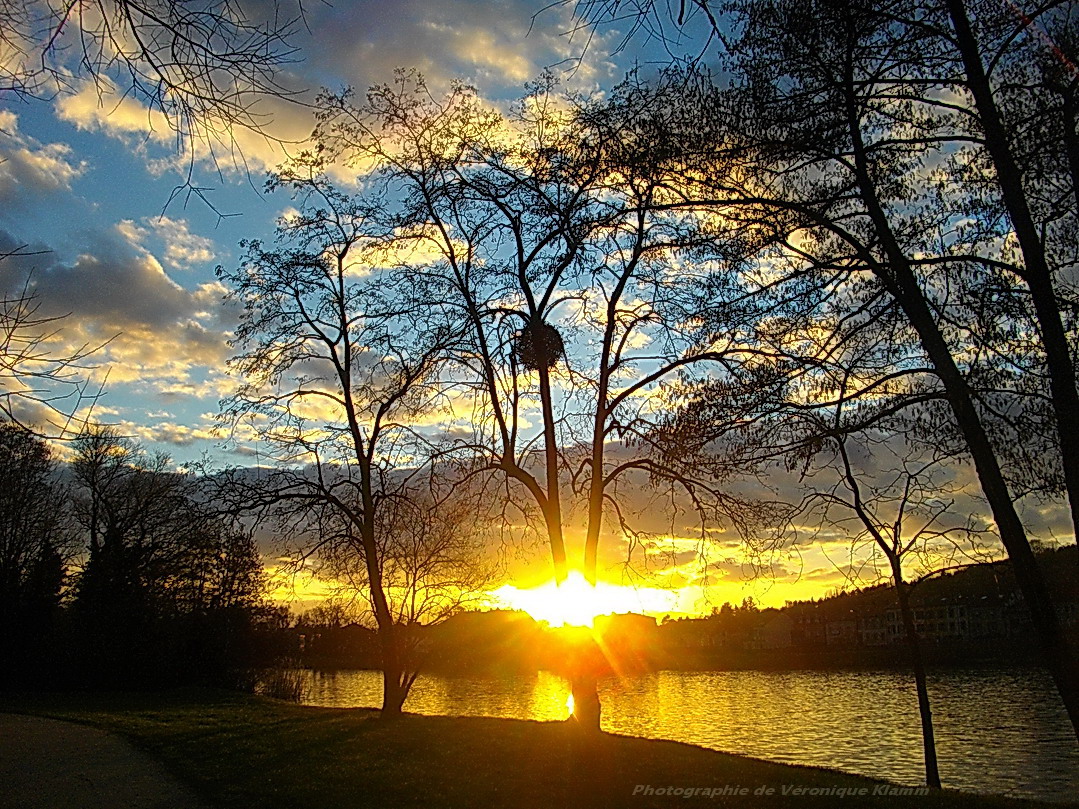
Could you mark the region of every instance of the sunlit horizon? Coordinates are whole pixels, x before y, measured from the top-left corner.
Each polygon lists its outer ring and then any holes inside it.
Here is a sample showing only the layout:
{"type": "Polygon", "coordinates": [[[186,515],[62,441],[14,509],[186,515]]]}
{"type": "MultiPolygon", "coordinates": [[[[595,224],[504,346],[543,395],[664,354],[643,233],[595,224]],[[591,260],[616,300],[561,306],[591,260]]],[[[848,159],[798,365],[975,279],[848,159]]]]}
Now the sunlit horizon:
{"type": "Polygon", "coordinates": [[[572,570],[561,584],[552,579],[538,586],[523,588],[508,583],[491,592],[492,600],[490,606],[523,611],[536,620],[545,622],[553,627],[570,626],[592,627],[598,616],[630,612],[655,615],[680,611],[680,591],[649,587],[637,587],[615,584],[601,580],[592,586],[580,571],[572,570]]]}
{"type": "MultiPolygon", "coordinates": [[[[749,596],[758,608],[781,608],[788,602],[823,596],[819,583],[797,574],[787,581],[753,582],[745,580],[706,587],[694,584],[666,587],[615,583],[601,578],[594,590],[579,570],[573,569],[560,589],[552,576],[539,584],[523,584],[515,577],[492,589],[472,594],[462,600],[462,608],[468,610],[506,609],[520,611],[553,627],[571,626],[592,627],[595,617],[614,614],[635,613],[661,618],[704,617],[724,603],[739,604],[749,596]]],[[[353,604],[364,597],[343,582],[323,578],[309,568],[295,569],[288,561],[277,560],[264,568],[270,584],[269,599],[297,615],[331,602],[353,604]]],[[[353,617],[363,622],[358,613],[353,617]]]]}

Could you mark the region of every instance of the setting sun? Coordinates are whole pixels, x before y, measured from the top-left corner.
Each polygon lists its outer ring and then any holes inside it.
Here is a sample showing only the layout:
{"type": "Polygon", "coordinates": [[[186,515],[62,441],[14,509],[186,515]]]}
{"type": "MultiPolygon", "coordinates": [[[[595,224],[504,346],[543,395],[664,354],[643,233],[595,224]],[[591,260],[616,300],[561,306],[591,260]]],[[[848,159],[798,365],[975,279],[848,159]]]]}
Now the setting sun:
{"type": "Polygon", "coordinates": [[[661,614],[677,610],[679,596],[676,591],[653,588],[636,588],[600,581],[593,587],[579,571],[572,571],[560,586],[552,580],[534,588],[519,588],[513,585],[505,585],[493,591],[492,595],[497,606],[524,611],[536,619],[547,623],[551,626],[592,626],[596,616],[630,612],[661,614]]]}

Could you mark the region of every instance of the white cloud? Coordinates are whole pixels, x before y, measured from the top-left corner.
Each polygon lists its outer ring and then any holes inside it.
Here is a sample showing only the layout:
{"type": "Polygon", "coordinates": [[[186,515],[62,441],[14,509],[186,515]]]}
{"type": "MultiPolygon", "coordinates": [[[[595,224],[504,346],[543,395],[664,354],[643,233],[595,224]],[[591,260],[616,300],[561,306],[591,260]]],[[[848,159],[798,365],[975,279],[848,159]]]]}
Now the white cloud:
{"type": "Polygon", "coordinates": [[[59,118],[85,131],[103,131],[116,135],[137,136],[138,139],[161,143],[175,142],[176,134],[163,114],[147,107],[131,97],[123,95],[103,79],[100,84],[87,83],[76,93],[59,97],[56,103],[56,113],[59,118]]]}
{"type": "MultiPolygon", "coordinates": [[[[60,353],[76,347],[103,346],[92,358],[100,376],[108,372],[108,385],[127,384],[156,395],[170,385],[203,386],[205,375],[223,366],[230,350],[227,345],[230,313],[220,302],[220,285],[212,281],[189,290],[172,280],[156,257],[140,245],[142,230],[128,220],[89,238],[74,261],[57,260],[42,267],[41,256],[10,259],[0,264],[0,293],[19,289],[32,268],[32,288],[39,296],[41,316],[59,318],[49,344],[60,353]]],[[[0,231],[0,249],[19,243],[14,237],[0,231]]]]}
{"type": "Polygon", "coordinates": [[[215,258],[214,243],[211,239],[192,233],[186,220],[175,219],[163,215],[152,217],[146,217],[141,220],[143,226],[136,225],[132,220],[124,220],[117,226],[119,231],[133,244],[149,249],[148,241],[151,235],[156,235],[161,241],[163,249],[162,256],[165,263],[176,269],[188,269],[195,265],[211,263],[215,258]]]}
{"type": "Polygon", "coordinates": [[[193,163],[222,171],[259,172],[274,168],[286,159],[290,151],[302,148],[313,127],[311,112],[308,108],[275,98],[264,98],[254,102],[250,110],[253,120],[266,122],[263,131],[233,125],[228,122],[205,119],[198,122],[193,135],[182,140],[163,113],[119,92],[111,86],[88,83],[74,94],[60,96],[55,105],[56,116],[84,131],[97,132],[122,140],[144,156],[148,170],[156,176],[170,171],[187,172],[193,163]]]}
{"type": "Polygon", "coordinates": [[[434,87],[458,77],[475,83],[486,97],[508,90],[516,95],[522,83],[535,77],[546,67],[560,65],[566,69],[577,68],[568,78],[581,85],[614,75],[615,68],[607,56],[616,32],[596,32],[588,51],[581,56],[588,37],[566,35],[576,27],[571,7],[523,0],[486,0],[464,3],[453,0],[400,0],[391,7],[373,0],[361,0],[349,6],[354,12],[345,16],[328,7],[315,10],[311,23],[320,46],[309,53],[312,66],[322,72],[330,71],[358,89],[390,80],[396,67],[418,68],[434,87]]]}
{"type": "Polygon", "coordinates": [[[84,173],[87,167],[87,162],[75,159],[70,145],[60,143],[43,144],[19,131],[17,115],[9,111],[0,109],[0,201],[6,201],[18,195],[40,196],[70,189],[72,181],[84,173]]]}
{"type": "MultiPolygon", "coordinates": [[[[311,39],[296,40],[304,58],[294,72],[282,71],[278,79],[284,86],[298,88],[351,85],[361,93],[369,86],[392,80],[395,68],[418,68],[436,92],[450,80],[460,78],[475,83],[484,97],[519,96],[523,84],[551,66],[562,66],[566,80],[582,89],[616,76],[616,66],[606,55],[615,32],[596,33],[582,58],[586,37],[567,35],[575,26],[569,7],[545,6],[526,0],[484,0],[468,3],[445,0],[400,0],[390,8],[373,0],[359,0],[344,10],[327,5],[311,7],[306,17],[311,39]]],[[[307,143],[314,124],[311,108],[288,99],[268,96],[258,99],[250,110],[252,119],[263,123],[257,128],[233,126],[226,121],[202,120],[196,127],[197,136],[181,143],[166,116],[106,82],[86,83],[77,93],[60,96],[55,105],[57,116],[79,128],[119,138],[145,153],[148,168],[157,175],[170,170],[187,171],[192,163],[217,170],[259,172],[275,168],[307,143]]],[[[310,102],[311,93],[297,97],[310,102]]]]}

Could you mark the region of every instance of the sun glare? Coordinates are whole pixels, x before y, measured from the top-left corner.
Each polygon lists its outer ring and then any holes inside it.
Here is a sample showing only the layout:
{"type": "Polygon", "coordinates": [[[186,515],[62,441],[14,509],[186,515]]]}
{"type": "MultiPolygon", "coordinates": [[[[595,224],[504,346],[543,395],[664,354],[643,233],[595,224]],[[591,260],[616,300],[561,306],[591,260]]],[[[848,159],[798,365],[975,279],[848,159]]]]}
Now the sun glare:
{"type": "Polygon", "coordinates": [[[599,581],[593,588],[579,571],[571,571],[563,583],[557,586],[554,580],[533,588],[519,588],[513,585],[505,585],[492,592],[496,606],[524,611],[537,620],[543,621],[552,626],[579,626],[592,627],[595,617],[610,614],[631,612],[660,614],[675,610],[678,600],[677,592],[650,588],[633,588],[599,581]]]}

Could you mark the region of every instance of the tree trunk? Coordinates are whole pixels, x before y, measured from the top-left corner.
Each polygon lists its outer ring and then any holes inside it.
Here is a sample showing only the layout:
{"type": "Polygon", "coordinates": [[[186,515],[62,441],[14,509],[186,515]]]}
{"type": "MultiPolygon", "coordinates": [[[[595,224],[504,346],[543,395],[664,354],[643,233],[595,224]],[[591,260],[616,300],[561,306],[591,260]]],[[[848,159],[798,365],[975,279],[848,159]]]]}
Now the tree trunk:
{"type": "Polygon", "coordinates": [[[381,720],[392,720],[401,716],[403,709],[403,704],[407,696],[407,691],[402,684],[401,672],[392,672],[384,666],[383,675],[383,699],[380,716],[381,720]]]}
{"type": "Polygon", "coordinates": [[[570,635],[565,657],[565,671],[569,680],[573,705],[572,713],[568,720],[584,733],[590,735],[599,733],[601,729],[601,708],[597,685],[600,674],[606,670],[606,659],[600,646],[592,633],[588,631],[584,631],[570,635]]]}
{"type": "Polygon", "coordinates": [[[595,676],[584,672],[576,672],[571,678],[571,693],[573,701],[573,712],[568,721],[574,722],[579,729],[586,733],[597,734],[601,731],[601,708],[597,686],[597,680],[595,676]]]}
{"type": "Polygon", "coordinates": [[[862,198],[887,257],[886,266],[869,255],[863,256],[874,273],[904,311],[943,386],[958,426],[973,460],[981,487],[1014,570],[1017,583],[1030,613],[1036,639],[1045,664],[1053,677],[1076,735],[1079,740],[1079,666],[1063,632],[1044,577],[1039,567],[1016,509],[993,446],[976,406],[973,393],[955,360],[921,288],[914,270],[891,228],[888,218],[877,196],[861,137],[860,122],[856,119],[855,106],[851,102],[850,121],[857,181],[862,198]]]}
{"type": "Polygon", "coordinates": [[[378,626],[378,633],[382,649],[383,695],[381,718],[387,720],[395,718],[401,715],[404,702],[407,696],[408,690],[405,686],[404,668],[400,653],[396,626],[392,624],[388,626],[378,626]]]}
{"type": "Polygon", "coordinates": [[[562,526],[562,517],[560,499],[559,453],[555,425],[552,393],[550,384],[549,369],[542,364],[538,371],[543,422],[546,496],[547,500],[544,516],[550,544],[556,583],[560,583],[566,580],[568,569],[562,526]]]}
{"type": "MultiPolygon", "coordinates": [[[[1043,574],[1039,567],[1009,492],[990,441],[975,407],[972,394],[957,367],[919,290],[915,293],[905,294],[900,302],[918,333],[944,386],[958,425],[973,459],[980,483],[1031,617],[1036,641],[1061,696],[1076,735],[1079,740],[1079,667],[1063,632],[1043,574]]],[[[916,287],[912,272],[903,285],[916,287]]]]}
{"type": "Polygon", "coordinates": [[[922,732],[923,752],[927,786],[937,789],[941,788],[930,699],[928,693],[926,672],[913,612],[909,599],[909,585],[903,580],[902,573],[897,560],[892,560],[893,582],[904,628],[909,660],[915,678],[922,732]]]}
{"type": "Polygon", "coordinates": [[[985,146],[994,166],[1001,195],[1022,253],[1025,266],[1024,277],[1030,293],[1045,355],[1066,489],[1071,509],[1073,536],[1079,539],[1079,419],[1079,392],[1068,337],[1061,317],[1051,271],[1045,249],[1029,205],[1021,170],[1012,151],[1007,130],[1002,119],[993,89],[981,60],[980,47],[972,30],[963,0],[948,0],[947,4],[966,78],[984,134],[985,146]]]}

